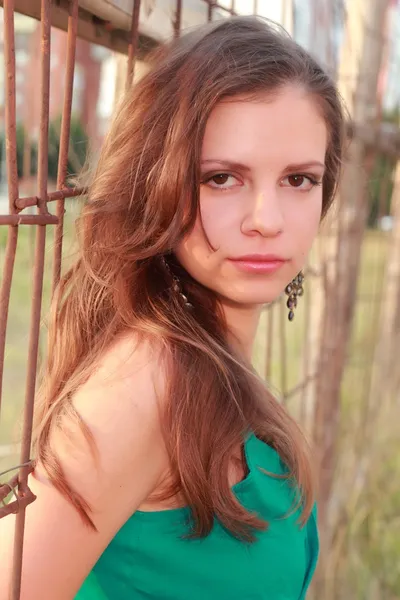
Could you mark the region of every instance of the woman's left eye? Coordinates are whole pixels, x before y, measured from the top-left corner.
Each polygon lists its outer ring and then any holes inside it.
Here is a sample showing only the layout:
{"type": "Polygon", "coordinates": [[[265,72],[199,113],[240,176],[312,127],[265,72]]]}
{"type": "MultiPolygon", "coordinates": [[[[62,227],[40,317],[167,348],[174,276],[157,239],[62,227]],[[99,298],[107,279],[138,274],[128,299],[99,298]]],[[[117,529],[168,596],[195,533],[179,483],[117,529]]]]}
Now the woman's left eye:
{"type": "Polygon", "coordinates": [[[238,179],[232,175],[227,173],[218,173],[204,178],[203,183],[214,189],[218,189],[223,190],[229,189],[239,184],[238,179]]]}
{"type": "Polygon", "coordinates": [[[282,181],[283,187],[289,187],[305,191],[311,190],[314,186],[321,185],[322,182],[310,175],[300,174],[295,174],[285,177],[282,181]]]}

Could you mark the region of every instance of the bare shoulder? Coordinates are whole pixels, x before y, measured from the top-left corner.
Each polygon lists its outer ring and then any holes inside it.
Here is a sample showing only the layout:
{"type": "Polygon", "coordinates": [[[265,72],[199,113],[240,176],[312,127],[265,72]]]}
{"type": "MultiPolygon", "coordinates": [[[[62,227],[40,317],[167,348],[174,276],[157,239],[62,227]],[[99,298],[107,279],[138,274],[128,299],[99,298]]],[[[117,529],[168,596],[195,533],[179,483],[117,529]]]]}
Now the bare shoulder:
{"type": "MultiPolygon", "coordinates": [[[[164,393],[164,377],[159,350],[144,342],[138,344],[133,336],[124,336],[112,345],[101,358],[92,375],[79,389],[73,397],[73,406],[101,443],[107,443],[107,439],[113,439],[113,445],[123,451],[132,441],[137,446],[138,436],[150,439],[160,434],[159,415],[164,393]]],[[[115,452],[110,448],[111,455],[115,452]]]]}
{"type": "MultiPolygon", "coordinates": [[[[58,459],[68,485],[85,499],[91,509],[89,513],[97,531],[90,528],[71,504],[50,482],[43,467],[39,464],[29,484],[37,499],[27,508],[26,519],[21,600],[71,600],[92,567],[118,530],[152,492],[168,468],[168,460],[161,432],[160,411],[163,398],[163,372],[159,352],[148,344],[138,344],[133,337],[125,336],[106,351],[88,380],[78,390],[53,430],[50,440],[50,449],[58,459]],[[84,434],[85,427],[92,437],[94,449],[90,447],[84,434]],[[84,424],[84,429],[79,424],[80,418],[84,424]]],[[[11,567],[14,520],[12,516],[0,521],[1,537],[5,542],[0,551],[2,563],[9,574],[11,567]]],[[[8,598],[7,576],[0,581],[0,600],[8,598]]]]}
{"type": "Polygon", "coordinates": [[[72,399],[72,406],[92,436],[94,444],[91,448],[82,430],[74,418],[68,420],[68,410],[61,428],[55,431],[52,443],[72,485],[78,488],[95,510],[94,521],[98,520],[101,526],[103,509],[108,512],[109,498],[115,498],[117,489],[120,500],[120,518],[125,519],[137,508],[138,504],[152,492],[167,466],[167,459],[160,426],[160,412],[163,399],[163,370],[158,349],[145,342],[139,344],[133,335],[126,335],[119,339],[104,353],[91,376],[77,391],[72,399]],[[135,474],[136,480],[134,484],[127,473],[135,474]]]}

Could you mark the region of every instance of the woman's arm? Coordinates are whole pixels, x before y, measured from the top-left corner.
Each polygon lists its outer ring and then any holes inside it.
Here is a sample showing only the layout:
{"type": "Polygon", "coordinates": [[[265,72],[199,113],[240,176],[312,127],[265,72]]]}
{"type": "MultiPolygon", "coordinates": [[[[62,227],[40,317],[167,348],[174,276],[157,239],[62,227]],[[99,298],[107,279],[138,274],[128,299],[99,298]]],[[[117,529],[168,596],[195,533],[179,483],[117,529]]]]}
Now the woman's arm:
{"type": "MultiPolygon", "coordinates": [[[[30,478],[29,486],[38,499],[26,509],[26,515],[21,600],[72,600],[88,573],[117,531],[154,489],[169,466],[160,430],[158,397],[155,380],[159,371],[157,362],[146,347],[141,347],[132,354],[130,341],[125,340],[110,351],[93,377],[79,390],[73,400],[74,406],[92,431],[98,452],[97,458],[92,455],[82,433],[65,422],[68,435],[57,429],[51,440],[51,444],[60,460],[68,481],[88,502],[92,509],[90,515],[98,531],[91,530],[72,506],[50,483],[41,464],[30,478]]],[[[15,518],[8,516],[0,521],[0,563],[1,567],[0,600],[8,600],[12,559],[13,534],[15,518]]]]}

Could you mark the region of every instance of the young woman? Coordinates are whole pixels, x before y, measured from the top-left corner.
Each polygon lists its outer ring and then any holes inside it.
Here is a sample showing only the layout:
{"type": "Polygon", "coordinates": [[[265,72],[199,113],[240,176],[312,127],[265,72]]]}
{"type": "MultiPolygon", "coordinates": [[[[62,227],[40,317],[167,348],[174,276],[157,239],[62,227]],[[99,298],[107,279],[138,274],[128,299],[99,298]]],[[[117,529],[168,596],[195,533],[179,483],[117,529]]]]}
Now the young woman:
{"type": "MultiPolygon", "coordinates": [[[[47,369],[37,413],[36,470],[29,484],[38,499],[27,509],[22,588],[22,600],[136,600],[140,599],[209,600],[298,600],[304,598],[317,562],[318,548],[312,468],[306,442],[292,418],[274,398],[251,367],[252,347],[262,307],[293,285],[289,306],[292,318],[302,279],[296,281],[322,220],[333,199],[341,161],[343,119],[340,101],[333,82],[307,53],[282,32],[255,17],[220,21],[197,29],[157,51],[148,74],[129,91],[107,136],[79,224],[81,248],[78,260],[63,278],[54,302],[47,369]]],[[[3,521],[12,539],[12,518],[3,521]]]]}

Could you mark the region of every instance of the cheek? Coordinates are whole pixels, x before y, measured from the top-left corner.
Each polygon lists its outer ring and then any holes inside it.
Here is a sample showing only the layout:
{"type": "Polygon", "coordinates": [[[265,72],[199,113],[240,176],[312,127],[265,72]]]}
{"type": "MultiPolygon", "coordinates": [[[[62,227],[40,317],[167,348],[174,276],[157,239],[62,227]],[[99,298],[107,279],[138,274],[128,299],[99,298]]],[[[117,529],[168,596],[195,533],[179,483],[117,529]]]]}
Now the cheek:
{"type": "Polygon", "coordinates": [[[194,253],[197,260],[212,259],[215,250],[220,250],[223,252],[232,239],[232,237],[238,229],[238,216],[237,211],[228,198],[223,198],[217,199],[204,194],[200,201],[200,215],[197,217],[194,228],[186,238],[182,246],[183,250],[186,252],[194,253]]]}
{"type": "Polygon", "coordinates": [[[199,274],[204,268],[211,269],[213,250],[213,241],[208,231],[206,238],[200,217],[198,217],[192,230],[185,238],[183,242],[177,247],[175,254],[181,264],[195,279],[199,279],[199,274]],[[207,242],[208,237],[210,244],[207,242]]]}
{"type": "Polygon", "coordinates": [[[200,200],[200,214],[197,218],[193,229],[176,250],[175,254],[179,261],[192,277],[208,287],[212,281],[218,280],[221,260],[221,256],[225,255],[230,242],[232,245],[232,237],[238,228],[237,221],[238,216],[228,199],[218,199],[203,194],[200,200]]]}
{"type": "Polygon", "coordinates": [[[290,222],[290,230],[289,234],[295,242],[294,249],[302,256],[306,255],[309,251],[318,233],[321,220],[321,210],[322,202],[317,201],[308,206],[296,211],[293,211],[289,218],[290,222]]]}
{"type": "Polygon", "coordinates": [[[198,224],[200,228],[202,227],[210,243],[213,248],[223,248],[225,244],[237,229],[238,225],[238,220],[235,208],[235,203],[230,202],[228,197],[215,198],[204,193],[201,198],[200,203],[201,220],[198,218],[198,224]]]}

